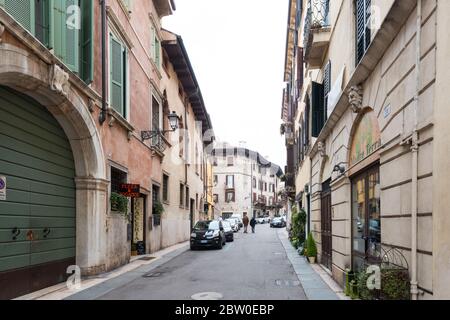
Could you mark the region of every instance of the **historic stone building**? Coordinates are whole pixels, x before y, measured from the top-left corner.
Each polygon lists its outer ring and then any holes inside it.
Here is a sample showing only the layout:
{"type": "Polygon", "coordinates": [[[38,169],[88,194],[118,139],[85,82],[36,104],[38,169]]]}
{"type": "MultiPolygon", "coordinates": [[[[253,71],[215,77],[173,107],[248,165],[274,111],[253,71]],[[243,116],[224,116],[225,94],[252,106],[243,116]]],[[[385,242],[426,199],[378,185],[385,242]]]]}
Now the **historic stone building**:
{"type": "MultiPolygon", "coordinates": [[[[450,149],[448,140],[450,115],[445,96],[448,85],[444,78],[448,70],[449,40],[446,32],[450,7],[449,1],[435,0],[410,0],[394,1],[344,0],[338,1],[316,0],[290,1],[291,12],[289,22],[293,27],[288,36],[286,72],[287,90],[285,104],[289,107],[295,121],[285,124],[294,134],[292,144],[309,159],[302,162],[300,157],[296,191],[301,195],[307,180],[301,166],[309,167],[310,219],[311,229],[318,244],[320,262],[343,285],[346,269],[360,270],[366,263],[376,262],[393,248],[403,259],[402,266],[408,269],[411,283],[411,295],[413,299],[448,298],[450,278],[447,273],[450,251],[448,246],[450,223],[448,216],[449,199],[444,194],[449,185],[448,178],[450,149]]],[[[305,203],[305,198],[299,197],[298,201],[305,203]]]]}
{"type": "Polygon", "coordinates": [[[216,145],[211,154],[213,158],[213,162],[214,186],[213,190],[215,206],[221,217],[226,218],[238,213],[242,217],[245,212],[249,218],[262,216],[267,214],[273,217],[278,211],[279,199],[278,195],[280,180],[283,174],[281,168],[263,158],[259,153],[243,148],[238,148],[225,145],[221,147],[216,145]]]}
{"type": "Polygon", "coordinates": [[[68,266],[77,265],[83,275],[92,275],[111,270],[128,262],[132,252],[149,253],[184,239],[189,233],[189,218],[197,219],[202,209],[201,203],[204,192],[202,177],[201,161],[191,165],[186,178],[173,177],[175,193],[170,195],[180,212],[176,218],[183,222],[172,228],[172,212],[167,208],[167,215],[160,210],[165,188],[165,174],[178,169],[167,164],[169,151],[177,147],[166,139],[181,137],[179,131],[186,135],[192,157],[203,156],[203,133],[212,127],[191,68],[186,78],[170,65],[182,61],[186,67],[187,56],[179,57],[169,51],[172,46],[180,48],[179,38],[161,29],[161,18],[171,14],[175,8],[174,0],[134,1],[117,0],[103,1],[62,0],[58,1],[20,1],[0,0],[0,270],[0,298],[16,297],[65,280],[68,266]],[[175,110],[184,129],[147,139],[149,131],[171,130],[166,119],[175,110]],[[192,191],[183,200],[183,208],[178,207],[178,185],[187,181],[192,191]],[[121,194],[127,196],[128,209],[117,210],[121,194]],[[202,121],[203,127],[197,128],[195,121],[202,121]]]}

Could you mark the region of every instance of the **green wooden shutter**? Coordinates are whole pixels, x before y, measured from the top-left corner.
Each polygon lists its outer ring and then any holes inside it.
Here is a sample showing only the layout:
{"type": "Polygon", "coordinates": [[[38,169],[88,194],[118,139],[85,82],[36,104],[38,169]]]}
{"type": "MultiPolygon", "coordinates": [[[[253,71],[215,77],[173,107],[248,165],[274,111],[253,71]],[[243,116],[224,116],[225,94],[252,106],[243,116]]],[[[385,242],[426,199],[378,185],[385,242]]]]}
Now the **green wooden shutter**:
{"type": "Polygon", "coordinates": [[[159,39],[156,36],[155,39],[155,63],[159,70],[161,63],[161,47],[159,39]]]}
{"type": "Polygon", "coordinates": [[[0,5],[5,8],[6,11],[18,22],[25,28],[33,34],[34,34],[35,30],[35,25],[34,21],[35,15],[35,4],[34,0],[0,0],[0,5]]]}
{"type": "Polygon", "coordinates": [[[323,85],[315,82],[313,82],[312,85],[312,137],[318,137],[322,129],[324,122],[324,89],[323,85]]]}
{"type": "Polygon", "coordinates": [[[94,36],[93,32],[94,28],[93,11],[93,1],[81,1],[81,12],[82,16],[81,33],[81,76],[82,80],[89,84],[93,81],[93,73],[94,65],[93,67],[94,57],[94,36]]]}
{"type": "Polygon", "coordinates": [[[66,6],[64,0],[53,0],[52,2],[51,21],[52,19],[51,34],[51,44],[54,50],[54,54],[63,61],[66,61],[66,36],[65,32],[66,28],[66,6]]]}
{"type": "Polygon", "coordinates": [[[78,11],[71,11],[68,9],[72,6],[76,6],[79,8],[79,0],[58,0],[56,1],[66,2],[66,14],[65,33],[67,41],[66,42],[66,59],[64,60],[65,64],[74,72],[77,73],[79,72],[79,50],[80,46],[79,44],[80,28],[79,30],[80,24],[76,20],[81,18],[76,14],[83,14],[78,11]]]}
{"type": "Polygon", "coordinates": [[[111,72],[110,79],[111,77],[110,86],[110,97],[111,101],[110,102],[113,108],[118,112],[123,115],[124,113],[124,78],[123,51],[123,47],[120,42],[119,42],[110,35],[111,40],[110,53],[110,68],[111,72]]]}
{"type": "Polygon", "coordinates": [[[79,73],[79,35],[80,31],[77,27],[67,23],[76,21],[71,17],[78,12],[70,11],[68,16],[68,8],[73,5],[78,6],[78,0],[53,0],[52,20],[53,22],[51,30],[53,47],[55,55],[60,59],[74,72],[79,73]]]}

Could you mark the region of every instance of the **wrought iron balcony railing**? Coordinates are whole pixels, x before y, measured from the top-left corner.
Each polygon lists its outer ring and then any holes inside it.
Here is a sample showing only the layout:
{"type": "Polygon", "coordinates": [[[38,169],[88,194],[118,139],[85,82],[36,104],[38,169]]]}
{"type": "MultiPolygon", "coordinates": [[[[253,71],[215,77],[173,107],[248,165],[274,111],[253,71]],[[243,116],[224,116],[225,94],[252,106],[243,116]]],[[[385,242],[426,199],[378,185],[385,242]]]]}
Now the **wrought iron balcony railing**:
{"type": "Polygon", "coordinates": [[[304,32],[304,48],[308,47],[312,30],[327,27],[329,26],[329,4],[330,0],[309,0],[308,3],[307,11],[305,19],[304,32]]]}

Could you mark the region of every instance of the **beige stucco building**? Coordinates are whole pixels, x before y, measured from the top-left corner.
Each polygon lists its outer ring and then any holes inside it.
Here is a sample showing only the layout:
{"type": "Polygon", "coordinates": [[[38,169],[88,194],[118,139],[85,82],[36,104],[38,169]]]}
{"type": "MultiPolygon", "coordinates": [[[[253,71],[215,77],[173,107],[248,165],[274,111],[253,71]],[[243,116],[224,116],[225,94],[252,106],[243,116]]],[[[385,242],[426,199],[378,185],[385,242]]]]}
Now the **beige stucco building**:
{"type": "Polygon", "coordinates": [[[450,4],[446,0],[350,1],[305,0],[301,1],[290,1],[290,23],[295,31],[288,32],[288,39],[285,80],[289,83],[284,104],[285,113],[292,117],[284,119],[285,127],[294,133],[288,144],[302,150],[299,144],[306,127],[307,139],[303,149],[309,159],[300,163],[296,178],[296,193],[302,192],[309,179],[310,193],[310,225],[318,245],[320,263],[331,272],[336,280],[343,285],[346,269],[360,269],[364,263],[375,261],[392,248],[406,259],[401,264],[408,269],[411,281],[411,296],[415,299],[441,299],[450,297],[449,257],[448,236],[450,225],[448,214],[449,200],[444,194],[449,185],[450,150],[448,138],[450,114],[446,99],[447,83],[444,78],[450,67],[447,57],[450,53],[447,31],[450,4]]]}

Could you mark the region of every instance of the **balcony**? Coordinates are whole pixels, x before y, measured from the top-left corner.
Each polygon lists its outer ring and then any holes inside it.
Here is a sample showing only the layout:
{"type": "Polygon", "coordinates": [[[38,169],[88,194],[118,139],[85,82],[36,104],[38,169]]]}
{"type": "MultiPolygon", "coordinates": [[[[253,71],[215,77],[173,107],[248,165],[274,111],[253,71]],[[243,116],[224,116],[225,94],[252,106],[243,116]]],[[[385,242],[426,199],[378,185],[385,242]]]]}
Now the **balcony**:
{"type": "Polygon", "coordinates": [[[305,19],[304,32],[304,58],[306,63],[308,63],[310,68],[320,68],[322,65],[324,57],[329,45],[331,34],[331,29],[329,21],[329,0],[309,0],[305,19]]]}

